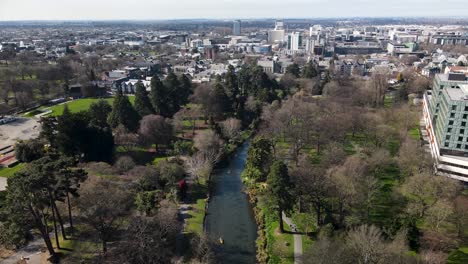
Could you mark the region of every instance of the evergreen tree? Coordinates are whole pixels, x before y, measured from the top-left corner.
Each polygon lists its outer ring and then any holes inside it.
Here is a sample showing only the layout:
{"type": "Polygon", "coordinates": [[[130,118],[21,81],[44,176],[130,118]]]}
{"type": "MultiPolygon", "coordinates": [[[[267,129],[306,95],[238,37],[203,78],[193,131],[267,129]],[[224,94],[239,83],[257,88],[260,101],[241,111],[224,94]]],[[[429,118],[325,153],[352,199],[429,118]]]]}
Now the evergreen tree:
{"type": "Polygon", "coordinates": [[[92,103],[88,111],[90,116],[91,121],[91,125],[102,128],[105,128],[109,126],[107,122],[108,117],[111,112],[112,112],[112,108],[111,106],[106,100],[100,99],[98,102],[92,103]]]}
{"type": "Polygon", "coordinates": [[[116,128],[120,124],[121,124],[130,131],[135,131],[138,129],[138,125],[140,118],[139,114],[135,110],[131,104],[127,96],[124,96],[120,90],[116,96],[114,100],[112,112],[110,114],[108,120],[109,123],[112,128],[116,128]]]}
{"type": "Polygon", "coordinates": [[[302,73],[302,77],[304,78],[308,78],[310,79],[315,77],[318,76],[318,73],[313,61],[311,59],[304,68],[302,73]]]}
{"type": "Polygon", "coordinates": [[[151,81],[151,85],[150,100],[154,109],[156,114],[163,115],[164,117],[164,113],[167,113],[167,107],[164,100],[165,89],[164,85],[159,78],[160,77],[154,76],[151,81]]]}
{"type": "Polygon", "coordinates": [[[164,81],[165,93],[163,97],[166,103],[167,107],[167,113],[163,113],[161,114],[165,117],[171,117],[177,112],[180,110],[181,102],[183,101],[180,97],[181,95],[179,94],[181,89],[181,85],[176,75],[172,72],[168,74],[168,75],[164,81]]]}
{"type": "Polygon", "coordinates": [[[244,172],[245,177],[253,179],[257,181],[265,181],[267,177],[269,170],[271,159],[272,153],[271,142],[267,139],[263,137],[258,137],[253,140],[249,149],[247,157],[246,166],[244,172]]]}
{"type": "Polygon", "coordinates": [[[152,105],[147,91],[146,90],[145,86],[140,82],[139,81],[136,85],[135,101],[134,103],[135,109],[141,117],[152,114],[154,114],[154,110],[152,105]]]}
{"type": "Polygon", "coordinates": [[[189,101],[189,98],[192,93],[193,93],[192,88],[192,83],[190,79],[184,74],[182,74],[179,79],[180,87],[179,85],[178,98],[178,104],[182,106],[182,105],[186,105],[189,101]]]}
{"type": "Polygon", "coordinates": [[[298,78],[300,75],[300,69],[298,64],[294,63],[286,67],[286,73],[288,73],[298,78]]]}
{"type": "Polygon", "coordinates": [[[270,168],[270,171],[267,180],[268,188],[270,192],[272,201],[275,205],[278,214],[280,226],[280,232],[284,232],[284,230],[282,218],[282,214],[284,211],[288,211],[292,209],[294,201],[291,191],[292,191],[292,184],[289,177],[288,173],[288,169],[286,165],[281,161],[275,161],[270,168]]]}
{"type": "Polygon", "coordinates": [[[230,65],[229,64],[228,71],[225,76],[225,78],[226,92],[228,96],[233,109],[237,112],[239,105],[239,99],[238,97],[240,93],[238,85],[237,75],[236,75],[234,67],[230,65]]]}

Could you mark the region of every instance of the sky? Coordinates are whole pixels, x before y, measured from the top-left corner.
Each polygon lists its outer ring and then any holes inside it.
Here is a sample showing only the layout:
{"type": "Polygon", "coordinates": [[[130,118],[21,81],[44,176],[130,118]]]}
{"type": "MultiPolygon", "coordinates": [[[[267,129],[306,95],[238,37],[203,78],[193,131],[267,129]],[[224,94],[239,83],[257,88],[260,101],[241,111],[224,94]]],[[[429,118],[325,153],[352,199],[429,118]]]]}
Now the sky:
{"type": "Polygon", "coordinates": [[[21,20],[148,20],[171,19],[204,18],[225,19],[274,18],[368,17],[417,17],[426,16],[449,17],[468,17],[468,0],[0,0],[0,21],[21,20]]]}

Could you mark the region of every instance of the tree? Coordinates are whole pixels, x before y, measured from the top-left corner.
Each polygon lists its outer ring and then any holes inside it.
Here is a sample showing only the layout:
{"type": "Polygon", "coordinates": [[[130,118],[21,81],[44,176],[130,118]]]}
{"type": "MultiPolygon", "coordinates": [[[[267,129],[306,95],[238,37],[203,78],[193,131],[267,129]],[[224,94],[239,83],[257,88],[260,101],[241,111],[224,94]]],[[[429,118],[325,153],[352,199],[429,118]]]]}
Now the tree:
{"type": "Polygon", "coordinates": [[[434,205],[441,199],[450,199],[456,196],[460,187],[457,181],[445,177],[423,174],[417,174],[410,177],[405,181],[401,187],[402,194],[408,198],[409,202],[407,209],[409,214],[414,215],[418,217],[422,217],[426,216],[427,210],[434,205]]]}
{"type": "Polygon", "coordinates": [[[169,213],[160,213],[154,217],[134,217],[130,220],[132,224],[124,231],[123,241],[119,243],[117,251],[120,256],[122,263],[146,263],[151,264],[170,263],[172,258],[175,256],[175,246],[176,236],[179,232],[180,228],[177,222],[177,210],[164,210],[169,213]]]}
{"type": "Polygon", "coordinates": [[[138,144],[139,140],[138,134],[130,132],[122,125],[118,125],[116,129],[114,129],[114,135],[115,143],[118,145],[123,147],[126,153],[127,152],[132,151],[136,146],[138,144]]]}
{"type": "Polygon", "coordinates": [[[468,198],[462,195],[458,195],[454,201],[454,218],[457,229],[457,231],[459,238],[463,238],[464,236],[464,231],[468,226],[468,198]]]}
{"type": "Polygon", "coordinates": [[[256,137],[252,142],[247,155],[247,159],[245,168],[243,173],[243,177],[257,181],[265,181],[269,172],[272,159],[272,146],[270,141],[264,137],[256,137]]]}
{"type": "Polygon", "coordinates": [[[439,200],[427,210],[427,213],[426,220],[429,224],[432,230],[435,231],[439,232],[441,224],[443,224],[449,217],[453,215],[453,208],[451,204],[447,201],[441,200],[439,200]]]}
{"type": "Polygon", "coordinates": [[[291,172],[292,178],[295,184],[298,193],[300,208],[302,209],[301,204],[310,205],[316,217],[316,226],[321,226],[323,222],[322,216],[324,210],[327,205],[327,200],[330,196],[331,190],[331,181],[322,168],[312,166],[311,161],[306,158],[302,158],[297,168],[291,172]]]}
{"type": "Polygon", "coordinates": [[[140,124],[139,135],[148,143],[156,145],[156,150],[159,151],[159,145],[163,144],[166,145],[170,143],[173,138],[174,133],[172,124],[168,120],[161,116],[157,115],[149,115],[142,118],[140,124]]]}
{"type": "Polygon", "coordinates": [[[311,79],[319,75],[318,74],[318,73],[313,60],[309,60],[309,61],[304,68],[302,72],[302,77],[305,78],[311,79]]]}
{"type": "Polygon", "coordinates": [[[240,136],[239,134],[241,130],[241,121],[237,119],[233,118],[229,118],[222,122],[221,123],[221,129],[224,137],[228,139],[234,139],[234,140],[240,136]]]}
{"type": "Polygon", "coordinates": [[[373,105],[374,107],[378,107],[383,106],[385,98],[385,92],[387,91],[388,87],[388,74],[386,70],[384,69],[375,69],[368,83],[369,87],[372,92],[373,105]]]}
{"type": "Polygon", "coordinates": [[[192,82],[187,75],[183,74],[179,77],[179,82],[180,84],[178,93],[178,103],[180,106],[185,105],[189,102],[189,98],[193,91],[192,90],[192,82]]]}
{"type": "Polygon", "coordinates": [[[135,204],[137,208],[137,210],[143,213],[147,216],[151,214],[153,210],[157,208],[162,197],[161,191],[157,190],[155,191],[145,191],[137,193],[137,194],[135,198],[135,204]]]}
{"type": "Polygon", "coordinates": [[[108,118],[108,122],[112,128],[116,128],[120,123],[130,131],[136,131],[138,128],[138,123],[141,117],[139,115],[135,110],[129,101],[128,97],[124,96],[120,90],[114,99],[112,110],[108,118]]]}
{"type": "Polygon", "coordinates": [[[114,165],[118,172],[122,174],[127,172],[129,171],[136,166],[135,162],[133,160],[130,156],[123,156],[119,158],[114,165]]]}
{"type": "Polygon", "coordinates": [[[286,74],[290,74],[297,78],[299,78],[300,74],[300,69],[298,64],[294,63],[289,65],[288,65],[286,69],[286,74]]]}
{"type": "Polygon", "coordinates": [[[112,111],[112,107],[111,106],[106,100],[101,99],[97,102],[93,102],[90,106],[89,110],[88,110],[90,117],[91,121],[91,125],[101,128],[105,128],[109,127],[109,125],[107,121],[109,115],[112,111]]]}
{"type": "Polygon", "coordinates": [[[79,216],[81,220],[95,230],[102,244],[102,249],[105,255],[107,252],[107,244],[121,224],[122,217],[126,215],[131,204],[131,200],[128,193],[110,182],[104,181],[99,181],[94,184],[90,183],[83,188],[82,194],[78,201],[79,216]]]}
{"type": "Polygon", "coordinates": [[[154,114],[154,110],[152,105],[147,91],[146,90],[145,86],[140,82],[139,81],[136,85],[135,100],[134,104],[136,112],[142,117],[147,115],[154,114]]]}
{"type": "Polygon", "coordinates": [[[289,178],[287,166],[283,162],[279,161],[275,161],[270,168],[270,172],[267,178],[267,182],[273,204],[275,204],[279,219],[280,226],[279,227],[282,234],[284,231],[282,216],[284,211],[288,211],[292,209],[294,203],[294,199],[292,195],[292,184],[289,178]]]}
{"type": "MultiPolygon", "coordinates": [[[[75,192],[78,186],[76,185],[87,175],[82,171],[78,170],[74,173],[70,175],[69,162],[57,156],[46,156],[32,162],[22,170],[8,180],[7,195],[7,206],[13,210],[10,217],[14,218],[20,215],[30,215],[33,220],[35,228],[39,229],[53,261],[57,260],[57,256],[50,239],[48,228],[48,220],[50,215],[52,215],[56,245],[60,250],[58,235],[57,219],[60,224],[63,238],[66,239],[63,222],[55,201],[63,201],[64,197],[70,192],[75,192]]],[[[18,223],[23,223],[19,220],[18,223]]]]}
{"type": "Polygon", "coordinates": [[[151,81],[151,86],[150,99],[156,114],[158,114],[167,117],[169,116],[170,110],[169,102],[166,99],[166,88],[159,78],[160,77],[154,76],[151,81]]]}
{"type": "Polygon", "coordinates": [[[30,162],[40,158],[45,154],[44,143],[41,141],[37,139],[32,139],[26,141],[22,140],[17,142],[15,146],[15,151],[16,159],[22,162],[30,162]]]}

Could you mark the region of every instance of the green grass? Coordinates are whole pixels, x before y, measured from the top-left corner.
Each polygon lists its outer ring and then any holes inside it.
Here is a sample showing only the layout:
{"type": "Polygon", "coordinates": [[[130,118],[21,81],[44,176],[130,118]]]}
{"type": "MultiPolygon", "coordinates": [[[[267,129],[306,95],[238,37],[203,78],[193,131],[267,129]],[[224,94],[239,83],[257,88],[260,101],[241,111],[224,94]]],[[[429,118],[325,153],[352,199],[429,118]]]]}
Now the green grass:
{"type": "MultiPolygon", "coordinates": [[[[64,104],[58,105],[49,108],[53,112],[49,115],[55,116],[59,116],[63,113],[64,105],[67,104],[68,107],[71,112],[74,113],[82,111],[88,110],[92,103],[98,102],[101,98],[86,98],[82,99],[79,99],[71,101],[64,104]]],[[[105,98],[104,100],[108,102],[111,106],[113,104],[114,98],[105,98]]],[[[129,96],[129,100],[133,105],[135,98],[134,96],[129,96]]]]}
{"type": "MultiPolygon", "coordinates": [[[[98,253],[102,250],[101,243],[96,242],[89,239],[81,239],[79,234],[75,234],[75,236],[70,237],[69,235],[67,240],[63,240],[62,236],[59,233],[59,242],[62,249],[56,249],[56,252],[60,254],[62,259],[63,258],[73,261],[75,259],[82,261],[86,260],[91,261],[96,255],[98,253]]],[[[51,236],[51,241],[55,249],[56,247],[55,236],[51,236]]],[[[74,231],[77,233],[80,233],[79,229],[74,231]]]]}
{"type": "Polygon", "coordinates": [[[468,246],[466,247],[462,247],[450,253],[447,263],[450,264],[464,264],[468,263],[468,246]]]}
{"type": "Polygon", "coordinates": [[[417,126],[409,130],[409,135],[413,138],[417,140],[421,139],[420,138],[420,136],[419,127],[417,126]]]}
{"type": "Polygon", "coordinates": [[[25,165],[24,163],[20,163],[10,168],[0,168],[0,177],[5,177],[7,178],[13,176],[14,174],[15,173],[22,169],[25,165]]]}
{"type": "MultiPolygon", "coordinates": [[[[279,220],[276,216],[276,212],[274,212],[262,206],[262,210],[265,216],[265,227],[267,243],[267,254],[269,255],[270,259],[268,263],[273,264],[292,264],[294,261],[294,243],[293,234],[289,233],[279,233],[279,220]]],[[[284,223],[285,231],[291,231],[288,225],[284,223]]]]}
{"type": "Polygon", "coordinates": [[[189,199],[189,203],[191,208],[188,212],[188,218],[186,218],[186,228],[184,231],[187,233],[202,235],[203,233],[203,222],[205,215],[205,209],[207,201],[208,187],[207,183],[202,179],[199,183],[195,183],[190,186],[188,195],[189,199]]]}
{"type": "Polygon", "coordinates": [[[193,206],[189,213],[190,217],[186,219],[187,223],[186,229],[185,231],[189,233],[195,233],[199,235],[203,235],[203,222],[205,214],[205,210],[206,200],[205,198],[201,198],[196,200],[196,202],[193,206]]]}

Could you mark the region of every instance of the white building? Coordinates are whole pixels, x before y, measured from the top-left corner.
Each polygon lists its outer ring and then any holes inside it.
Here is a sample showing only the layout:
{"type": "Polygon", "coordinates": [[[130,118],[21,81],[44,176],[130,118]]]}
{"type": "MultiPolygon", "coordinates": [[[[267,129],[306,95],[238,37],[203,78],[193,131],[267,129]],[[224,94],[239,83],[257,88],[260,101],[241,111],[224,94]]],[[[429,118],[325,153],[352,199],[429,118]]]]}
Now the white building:
{"type": "Polygon", "coordinates": [[[288,35],[288,50],[291,50],[296,51],[302,48],[302,33],[300,32],[293,32],[288,35]]]}

